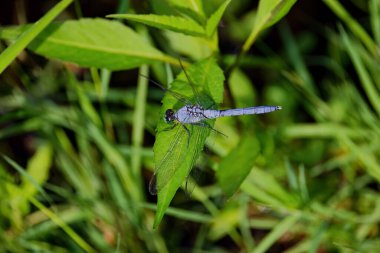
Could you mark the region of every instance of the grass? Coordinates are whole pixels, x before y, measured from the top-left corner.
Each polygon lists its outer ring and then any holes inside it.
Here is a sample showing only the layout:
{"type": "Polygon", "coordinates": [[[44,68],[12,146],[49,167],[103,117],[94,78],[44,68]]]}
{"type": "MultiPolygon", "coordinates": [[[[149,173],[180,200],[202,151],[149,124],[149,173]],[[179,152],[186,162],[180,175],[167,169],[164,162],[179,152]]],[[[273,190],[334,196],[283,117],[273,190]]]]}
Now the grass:
{"type": "MultiPolygon", "coordinates": [[[[77,0],[73,9],[64,9],[71,1],[62,1],[30,26],[1,26],[0,35],[2,42],[0,87],[0,238],[1,252],[300,252],[377,252],[380,245],[378,229],[380,218],[379,180],[380,101],[379,36],[380,5],[377,0],[342,2],[327,0],[316,3],[262,1],[256,6],[243,1],[193,1],[193,5],[171,5],[163,1],[152,2],[145,11],[125,0],[113,9],[126,23],[103,18],[108,12],[99,18],[51,22],[58,13],[84,15],[87,7],[77,0]],[[201,154],[195,165],[203,170],[201,177],[188,180],[195,188],[189,197],[181,188],[181,181],[172,183],[171,196],[158,195],[159,201],[148,193],[148,184],[157,163],[153,149],[157,135],[155,128],[163,125],[162,116],[171,97],[163,99],[165,93],[138,75],[148,76],[166,86],[180,74],[178,58],[182,59],[192,78],[200,85],[204,69],[210,88],[225,77],[224,90],[212,89],[213,95],[225,97],[221,108],[241,107],[265,104],[283,106],[283,110],[272,114],[218,119],[213,127],[226,135],[211,134],[206,142],[206,154],[201,154]],[[205,70],[204,63],[213,61],[214,71],[205,70]],[[243,50],[234,53],[230,50],[243,45],[243,50]],[[315,7],[316,12],[308,13],[309,6],[315,7]],[[135,13],[150,13],[154,16],[141,16],[135,13]],[[303,11],[310,14],[307,18],[301,15],[303,11]]],[[[159,145],[166,145],[171,141],[161,139],[159,145]]]]}

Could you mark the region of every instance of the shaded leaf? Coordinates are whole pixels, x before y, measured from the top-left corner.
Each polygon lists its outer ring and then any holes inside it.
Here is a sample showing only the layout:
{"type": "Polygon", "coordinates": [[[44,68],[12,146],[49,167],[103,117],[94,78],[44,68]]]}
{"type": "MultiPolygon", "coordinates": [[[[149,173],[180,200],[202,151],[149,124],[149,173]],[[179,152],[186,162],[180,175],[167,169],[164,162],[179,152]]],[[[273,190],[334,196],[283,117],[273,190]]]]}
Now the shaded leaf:
{"type": "Polygon", "coordinates": [[[224,192],[230,197],[240,186],[244,180],[249,174],[255,162],[256,158],[259,153],[260,149],[260,145],[256,138],[252,136],[248,136],[243,138],[237,147],[227,156],[221,161],[219,168],[216,174],[220,186],[224,192]]]}
{"type": "Polygon", "coordinates": [[[187,9],[192,10],[192,11],[201,15],[204,15],[203,7],[202,2],[201,0],[186,1],[178,0],[169,0],[170,4],[171,4],[174,6],[179,7],[182,9],[187,9]]]}
{"type": "Polygon", "coordinates": [[[170,4],[177,10],[184,15],[185,15],[196,21],[200,24],[205,24],[206,20],[205,14],[203,9],[203,5],[201,0],[188,1],[176,0],[169,0],[170,4]]]}
{"type": "Polygon", "coordinates": [[[134,21],[147,25],[161,29],[165,29],[189,35],[198,36],[204,36],[205,32],[204,28],[194,21],[193,20],[178,16],[172,16],[149,14],[145,15],[129,14],[114,14],[110,15],[107,15],[107,17],[116,18],[121,18],[129,20],[134,21]]]}

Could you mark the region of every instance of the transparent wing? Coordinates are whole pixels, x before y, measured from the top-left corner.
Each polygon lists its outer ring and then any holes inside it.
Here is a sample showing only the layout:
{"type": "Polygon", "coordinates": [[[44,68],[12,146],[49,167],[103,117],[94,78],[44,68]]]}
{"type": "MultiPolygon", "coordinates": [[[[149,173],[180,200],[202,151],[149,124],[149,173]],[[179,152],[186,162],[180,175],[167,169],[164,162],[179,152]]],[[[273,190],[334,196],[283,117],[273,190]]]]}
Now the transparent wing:
{"type": "Polygon", "coordinates": [[[187,152],[188,140],[188,135],[186,131],[182,125],[179,124],[175,127],[176,129],[174,136],[170,136],[170,133],[166,134],[166,138],[171,138],[172,140],[159,163],[151,180],[149,184],[149,192],[153,195],[157,194],[173,177],[177,168],[181,165],[187,152]]]}
{"type": "Polygon", "coordinates": [[[193,94],[194,97],[198,105],[201,105],[201,98],[200,94],[194,84],[190,78],[190,77],[187,73],[183,65],[181,60],[179,59],[180,64],[183,71],[185,75],[187,80],[188,80],[188,83],[192,90],[193,94]]]}
{"type": "Polygon", "coordinates": [[[191,104],[191,99],[181,94],[171,90],[165,87],[159,83],[155,81],[144,75],[140,74],[139,74],[140,76],[145,78],[149,81],[157,86],[166,92],[168,92],[170,94],[179,101],[183,103],[184,104],[191,104]]]}
{"type": "Polygon", "coordinates": [[[200,178],[201,173],[199,169],[193,169],[194,166],[196,162],[200,155],[200,154],[204,147],[205,141],[211,130],[208,128],[201,126],[197,125],[193,125],[193,129],[190,142],[189,154],[191,154],[187,157],[189,160],[189,168],[187,174],[185,185],[185,193],[189,198],[196,185],[196,181],[200,178]]]}

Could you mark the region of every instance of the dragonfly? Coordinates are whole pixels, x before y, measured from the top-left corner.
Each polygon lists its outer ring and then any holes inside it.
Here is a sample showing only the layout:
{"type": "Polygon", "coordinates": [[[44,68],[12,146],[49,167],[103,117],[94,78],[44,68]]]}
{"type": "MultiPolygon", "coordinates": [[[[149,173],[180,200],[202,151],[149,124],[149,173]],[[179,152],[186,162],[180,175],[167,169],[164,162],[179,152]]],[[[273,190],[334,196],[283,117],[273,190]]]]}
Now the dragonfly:
{"type": "MultiPolygon", "coordinates": [[[[187,150],[178,151],[177,149],[188,149],[191,137],[194,131],[188,130],[193,127],[197,127],[206,129],[224,135],[212,127],[210,121],[217,118],[221,117],[245,115],[264,114],[283,109],[281,106],[258,106],[242,108],[219,110],[214,108],[214,104],[209,102],[211,99],[205,94],[200,94],[184,68],[180,63],[187,80],[187,85],[189,85],[193,94],[193,98],[187,97],[173,90],[165,88],[160,84],[152,80],[149,80],[168,93],[181,104],[178,110],[171,108],[167,109],[163,115],[164,120],[168,127],[162,131],[176,131],[171,139],[169,147],[156,167],[155,171],[149,183],[149,190],[150,194],[155,195],[172,179],[175,173],[175,165],[180,166],[187,150]],[[208,103],[203,102],[208,101],[208,103]]],[[[194,154],[193,159],[197,159],[194,154]]],[[[195,142],[200,139],[196,138],[195,142]]],[[[193,160],[191,164],[195,164],[193,160]]]]}

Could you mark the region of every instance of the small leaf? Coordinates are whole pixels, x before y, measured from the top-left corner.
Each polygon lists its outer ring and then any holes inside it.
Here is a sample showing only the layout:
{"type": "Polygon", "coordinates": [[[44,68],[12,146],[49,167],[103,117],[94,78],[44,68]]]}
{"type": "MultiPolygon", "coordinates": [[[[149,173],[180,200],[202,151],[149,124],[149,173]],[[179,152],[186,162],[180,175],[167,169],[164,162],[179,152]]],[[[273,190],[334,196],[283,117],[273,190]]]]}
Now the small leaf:
{"type": "Polygon", "coordinates": [[[258,36],[263,30],[273,25],[286,15],[297,0],[261,0],[259,3],[257,14],[255,21],[255,24],[252,30],[250,35],[246,41],[243,46],[243,51],[247,52],[258,36]]]}
{"type": "Polygon", "coordinates": [[[189,19],[177,16],[172,16],[149,14],[145,15],[127,14],[113,14],[111,15],[107,15],[107,17],[116,18],[121,18],[130,20],[134,21],[154,27],[161,29],[165,29],[189,35],[198,36],[204,36],[205,32],[204,28],[197,23],[191,19],[189,19]]]}
{"type": "Polygon", "coordinates": [[[128,69],[157,61],[164,61],[177,64],[176,60],[165,55],[150,45],[138,34],[129,28],[119,22],[102,19],[83,19],[76,21],[68,21],[58,24],[52,24],[46,29],[32,42],[28,48],[37,53],[45,56],[75,63],[85,67],[91,67],[106,68],[114,70],[128,69]]]}
{"type": "Polygon", "coordinates": [[[203,7],[202,2],[201,0],[186,1],[180,0],[169,0],[170,4],[171,4],[182,9],[187,9],[192,10],[192,11],[201,15],[204,15],[203,7]]]}
{"type": "MultiPolygon", "coordinates": [[[[156,216],[153,227],[157,227],[176,192],[186,178],[203,148],[206,139],[210,132],[209,128],[205,127],[191,126],[187,126],[190,132],[189,145],[186,144],[187,140],[186,132],[181,125],[167,131],[161,131],[170,127],[164,120],[163,116],[166,110],[170,108],[178,109],[183,105],[168,92],[163,99],[163,106],[161,112],[162,117],[157,127],[158,132],[154,146],[154,160],[157,167],[169,152],[171,156],[165,169],[171,172],[157,172],[157,185],[162,186],[158,192],[158,199],[156,216]],[[185,137],[180,139],[176,147],[177,149],[171,150],[171,143],[176,132],[181,130],[185,137]],[[162,184],[163,180],[167,180],[166,176],[170,176],[170,180],[162,184]]],[[[224,78],[222,70],[216,65],[213,58],[209,58],[198,63],[190,67],[186,70],[197,91],[208,96],[209,101],[203,101],[206,103],[218,104],[222,102],[223,94],[223,84],[224,78]]],[[[187,82],[186,76],[182,72],[173,83],[171,90],[188,97],[194,97],[191,87],[187,82]]]]}
{"type": "Polygon", "coordinates": [[[237,227],[242,217],[242,213],[241,206],[237,203],[229,202],[227,206],[223,208],[220,212],[215,215],[212,221],[210,229],[207,237],[214,241],[218,240],[225,236],[226,236],[237,227]]]}
{"type": "MultiPolygon", "coordinates": [[[[49,174],[49,170],[51,166],[52,160],[52,148],[50,144],[45,144],[39,147],[37,151],[31,159],[29,160],[27,168],[27,172],[34,180],[34,182],[40,184],[38,185],[43,185],[48,178],[49,174]]],[[[27,178],[23,178],[23,192],[30,197],[34,195],[38,190],[27,178]]]]}
{"type": "Polygon", "coordinates": [[[229,4],[231,0],[227,0],[222,4],[221,4],[217,10],[211,15],[207,22],[206,27],[206,33],[208,37],[211,37],[214,33],[222,17],[224,12],[229,4]]]}
{"type": "Polygon", "coordinates": [[[260,145],[256,138],[252,136],[248,136],[243,138],[237,147],[226,157],[222,161],[216,174],[220,186],[229,198],[237,190],[248,175],[252,168],[259,153],[260,149],[260,145]]]}

